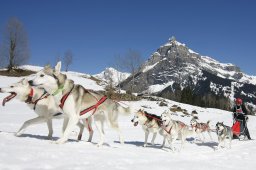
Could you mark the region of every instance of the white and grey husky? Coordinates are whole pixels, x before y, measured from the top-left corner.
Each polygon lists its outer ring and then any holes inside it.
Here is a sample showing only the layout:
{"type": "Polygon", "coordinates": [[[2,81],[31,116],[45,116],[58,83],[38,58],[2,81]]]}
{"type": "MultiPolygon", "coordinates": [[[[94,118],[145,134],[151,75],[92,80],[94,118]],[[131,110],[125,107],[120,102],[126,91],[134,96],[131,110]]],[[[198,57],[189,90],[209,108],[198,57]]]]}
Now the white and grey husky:
{"type": "Polygon", "coordinates": [[[231,127],[224,125],[224,123],[222,122],[217,122],[216,127],[216,132],[218,137],[218,141],[219,143],[217,149],[220,149],[221,146],[224,142],[224,148],[226,144],[226,139],[230,140],[229,141],[229,148],[231,148],[231,142],[233,138],[233,133],[231,127]]]}
{"type": "Polygon", "coordinates": [[[67,119],[64,120],[67,125],[63,137],[57,140],[56,143],[63,143],[67,141],[70,134],[72,130],[79,120],[80,119],[84,120],[89,117],[93,116],[95,124],[100,134],[100,140],[97,146],[101,146],[104,142],[104,128],[103,124],[106,122],[111,125],[114,129],[118,131],[119,135],[120,143],[124,143],[124,141],[120,131],[118,123],[118,119],[119,113],[130,114],[130,110],[129,107],[125,108],[116,102],[105,97],[105,96],[95,92],[87,90],[81,85],[75,84],[73,80],[67,79],[66,75],[61,73],[61,62],[58,62],[54,69],[48,66],[47,66],[36,74],[33,80],[30,81],[31,85],[43,88],[50,94],[54,96],[55,102],[59,104],[62,109],[63,113],[67,115],[67,119]]]}
{"type": "Polygon", "coordinates": [[[153,138],[152,136],[151,144],[154,145],[154,142],[157,134],[161,128],[162,124],[162,122],[160,116],[159,116],[152,114],[147,113],[147,112],[140,109],[140,110],[135,113],[134,118],[130,121],[135,125],[133,126],[137,126],[139,124],[141,125],[145,133],[145,137],[144,146],[145,148],[147,146],[147,142],[149,133],[153,133],[153,138]]]}
{"type": "Polygon", "coordinates": [[[166,138],[168,140],[169,146],[173,152],[175,150],[173,145],[178,138],[182,139],[181,140],[181,148],[183,148],[185,143],[186,138],[194,135],[194,131],[191,129],[189,129],[189,126],[184,123],[180,121],[174,120],[171,117],[171,113],[169,112],[165,112],[161,114],[161,119],[163,123],[163,129],[161,133],[165,138],[163,143],[163,147],[165,143],[166,138]]]}
{"type": "MultiPolygon", "coordinates": [[[[29,85],[28,80],[24,78],[20,81],[11,85],[8,87],[0,88],[0,92],[3,93],[10,93],[10,95],[3,99],[3,105],[4,107],[5,103],[13,99],[14,97],[21,101],[26,103],[31,109],[33,109],[38,116],[35,118],[25,121],[19,130],[16,134],[16,136],[20,136],[25,130],[28,127],[32,125],[46,122],[49,130],[48,137],[50,140],[52,137],[53,132],[52,123],[52,119],[55,118],[59,118],[63,117],[61,110],[54,100],[53,96],[50,95],[46,93],[43,89],[32,87],[29,85]]],[[[80,139],[82,136],[84,125],[79,122],[78,125],[80,129],[79,135],[78,138],[80,139]]],[[[63,128],[63,132],[65,128],[65,126],[64,125],[63,128]]],[[[90,137],[91,139],[92,135],[92,133],[90,137]]]]}

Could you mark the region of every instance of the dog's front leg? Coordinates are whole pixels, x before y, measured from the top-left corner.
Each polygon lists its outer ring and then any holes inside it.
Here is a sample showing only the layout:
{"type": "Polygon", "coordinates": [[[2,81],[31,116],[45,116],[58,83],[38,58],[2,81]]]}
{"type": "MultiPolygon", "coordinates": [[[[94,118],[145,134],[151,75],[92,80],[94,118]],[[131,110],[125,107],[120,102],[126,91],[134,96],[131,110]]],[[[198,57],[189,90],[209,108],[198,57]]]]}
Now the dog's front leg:
{"type": "Polygon", "coordinates": [[[22,126],[19,130],[19,131],[14,135],[19,136],[24,132],[27,127],[32,125],[37,124],[44,122],[46,122],[46,119],[42,117],[38,117],[31,119],[24,122],[22,126]]]}
{"type": "Polygon", "coordinates": [[[47,122],[48,129],[49,131],[48,135],[48,139],[52,139],[53,132],[52,123],[52,119],[48,119],[47,122]]]}
{"type": "Polygon", "coordinates": [[[217,149],[219,150],[221,146],[221,137],[218,137],[218,141],[219,143],[217,149]]]}
{"type": "Polygon", "coordinates": [[[151,141],[151,145],[155,145],[155,143],[154,143],[157,133],[156,131],[154,134],[153,132],[153,136],[151,141]]]}
{"type": "Polygon", "coordinates": [[[78,123],[79,119],[79,118],[75,112],[69,112],[72,114],[67,116],[69,116],[69,117],[68,121],[67,126],[62,137],[55,142],[58,144],[62,144],[66,142],[67,141],[70,134],[74,128],[77,123],[78,123]]]}
{"type": "Polygon", "coordinates": [[[147,143],[149,132],[148,130],[145,130],[145,136],[144,147],[148,146],[147,145],[147,143]]]}
{"type": "Polygon", "coordinates": [[[161,148],[164,148],[166,140],[166,136],[163,137],[163,142],[161,148]]]}
{"type": "Polygon", "coordinates": [[[63,121],[62,132],[62,138],[64,135],[64,133],[67,127],[67,126],[69,119],[67,116],[65,116],[63,121]]]}

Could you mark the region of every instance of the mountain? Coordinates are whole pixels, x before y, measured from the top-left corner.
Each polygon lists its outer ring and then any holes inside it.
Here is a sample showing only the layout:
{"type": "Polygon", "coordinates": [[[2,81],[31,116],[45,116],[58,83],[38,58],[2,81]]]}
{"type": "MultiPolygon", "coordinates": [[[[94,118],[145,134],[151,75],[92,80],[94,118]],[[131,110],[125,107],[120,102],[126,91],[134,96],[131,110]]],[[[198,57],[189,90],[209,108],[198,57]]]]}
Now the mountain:
{"type": "MultiPolygon", "coordinates": [[[[152,54],[148,60],[143,64],[135,75],[134,84],[134,92],[146,94],[153,94],[172,99],[175,99],[175,95],[180,95],[177,100],[182,102],[182,92],[185,88],[187,93],[191,93],[191,100],[200,100],[202,106],[207,105],[207,103],[202,104],[202,102],[211,102],[207,100],[217,100],[219,101],[227,99],[231,104],[235,97],[241,97],[246,102],[248,106],[255,108],[254,103],[256,99],[256,76],[250,76],[242,72],[238,66],[229,63],[225,64],[220,62],[210,57],[201,55],[188,48],[185,44],[178,42],[173,36],[169,41],[152,54]]],[[[121,83],[121,87],[126,90],[130,89],[133,83],[131,77],[121,83]]]]}
{"type": "Polygon", "coordinates": [[[116,85],[120,83],[126,79],[130,76],[130,73],[126,73],[120,72],[115,69],[110,67],[111,68],[106,68],[105,70],[98,74],[94,75],[93,76],[98,79],[102,81],[106,81],[104,82],[110,83],[112,80],[113,85],[116,85]]]}

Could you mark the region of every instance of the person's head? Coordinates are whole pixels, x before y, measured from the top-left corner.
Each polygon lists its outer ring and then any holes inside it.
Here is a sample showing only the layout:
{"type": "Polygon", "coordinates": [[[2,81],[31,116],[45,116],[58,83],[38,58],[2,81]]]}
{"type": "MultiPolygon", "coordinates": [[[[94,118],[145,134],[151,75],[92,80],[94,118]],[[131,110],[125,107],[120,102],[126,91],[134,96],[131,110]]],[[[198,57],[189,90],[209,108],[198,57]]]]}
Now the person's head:
{"type": "Polygon", "coordinates": [[[235,101],[236,105],[238,106],[242,105],[242,99],[241,98],[237,98],[235,101]]]}

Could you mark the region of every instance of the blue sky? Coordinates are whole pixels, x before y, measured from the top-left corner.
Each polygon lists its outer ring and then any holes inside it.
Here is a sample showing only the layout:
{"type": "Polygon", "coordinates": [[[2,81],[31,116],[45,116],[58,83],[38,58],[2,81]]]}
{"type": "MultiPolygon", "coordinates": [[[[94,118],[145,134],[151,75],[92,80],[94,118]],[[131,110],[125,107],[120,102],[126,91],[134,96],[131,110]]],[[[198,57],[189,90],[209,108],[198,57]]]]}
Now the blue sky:
{"type": "Polygon", "coordinates": [[[0,41],[2,41],[2,33],[5,25],[10,17],[15,16],[22,21],[28,34],[30,51],[31,55],[30,64],[42,66],[49,62],[54,63],[57,56],[63,56],[68,49],[72,50],[74,57],[74,62],[71,67],[71,70],[94,74],[100,72],[106,67],[111,66],[114,62],[114,56],[119,55],[124,55],[130,48],[139,51],[145,60],[161,45],[167,42],[171,36],[175,36],[178,41],[185,43],[188,47],[201,54],[210,56],[222,62],[236,64],[245,72],[252,75],[256,75],[256,1],[252,0],[156,0],[58,0],[1,0],[0,5],[0,41]]]}

